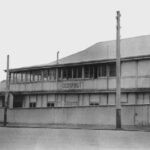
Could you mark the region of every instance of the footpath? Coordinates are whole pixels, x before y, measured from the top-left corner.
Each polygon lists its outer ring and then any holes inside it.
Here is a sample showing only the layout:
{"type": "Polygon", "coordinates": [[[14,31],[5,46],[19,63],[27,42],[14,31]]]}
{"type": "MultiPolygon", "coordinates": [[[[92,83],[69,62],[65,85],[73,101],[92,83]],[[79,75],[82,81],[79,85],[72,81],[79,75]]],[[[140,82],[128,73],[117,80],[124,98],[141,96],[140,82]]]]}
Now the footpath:
{"type": "Polygon", "coordinates": [[[116,129],[116,127],[111,125],[91,125],[83,124],[85,125],[79,124],[81,125],[67,124],[29,124],[21,123],[23,124],[18,123],[20,124],[12,123],[7,123],[6,127],[5,125],[4,127],[3,123],[0,123],[0,127],[17,128],[43,128],[60,129],[74,129],[91,130],[108,130],[129,131],[137,131],[150,132],[150,126],[122,126],[122,128],[120,129],[116,129]]]}

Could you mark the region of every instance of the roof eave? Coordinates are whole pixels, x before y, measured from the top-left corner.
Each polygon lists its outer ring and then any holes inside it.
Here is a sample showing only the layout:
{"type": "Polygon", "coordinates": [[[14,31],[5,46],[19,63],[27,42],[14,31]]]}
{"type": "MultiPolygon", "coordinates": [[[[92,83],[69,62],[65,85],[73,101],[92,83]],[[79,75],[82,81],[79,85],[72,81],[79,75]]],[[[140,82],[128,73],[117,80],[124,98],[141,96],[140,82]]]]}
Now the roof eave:
{"type": "MultiPolygon", "coordinates": [[[[49,65],[41,66],[25,67],[13,69],[8,70],[11,72],[19,72],[33,70],[43,69],[50,68],[63,67],[72,66],[92,64],[102,63],[106,63],[106,62],[108,63],[113,62],[117,59],[113,58],[112,59],[108,59],[98,60],[85,61],[70,63],[59,64],[49,65]]],[[[121,58],[121,61],[130,61],[135,60],[146,59],[150,59],[150,55],[142,55],[140,56],[134,56],[121,58]]]]}

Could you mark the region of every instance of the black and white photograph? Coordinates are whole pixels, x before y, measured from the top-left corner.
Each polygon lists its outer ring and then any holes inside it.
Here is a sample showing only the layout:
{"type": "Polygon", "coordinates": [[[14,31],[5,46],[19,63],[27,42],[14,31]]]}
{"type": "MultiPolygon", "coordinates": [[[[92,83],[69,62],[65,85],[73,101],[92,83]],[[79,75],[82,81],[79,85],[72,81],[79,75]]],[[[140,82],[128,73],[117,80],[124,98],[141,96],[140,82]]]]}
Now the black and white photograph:
{"type": "Polygon", "coordinates": [[[150,150],[150,0],[0,0],[0,150],[150,150]]]}

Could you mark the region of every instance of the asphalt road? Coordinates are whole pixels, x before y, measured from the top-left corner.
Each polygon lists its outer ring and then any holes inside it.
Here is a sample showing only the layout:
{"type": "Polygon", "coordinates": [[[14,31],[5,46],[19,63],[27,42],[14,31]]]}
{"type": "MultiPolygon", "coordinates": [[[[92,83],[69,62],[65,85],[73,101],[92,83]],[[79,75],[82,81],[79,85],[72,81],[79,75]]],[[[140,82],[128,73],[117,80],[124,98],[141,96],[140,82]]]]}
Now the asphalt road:
{"type": "Polygon", "coordinates": [[[103,150],[108,149],[106,150],[116,149],[114,150],[121,149],[125,150],[127,149],[136,150],[142,149],[140,150],[150,149],[150,132],[131,131],[127,131],[105,130],[94,130],[72,129],[61,129],[39,128],[8,128],[0,127],[0,150],[54,150],[85,150],[103,150]]]}

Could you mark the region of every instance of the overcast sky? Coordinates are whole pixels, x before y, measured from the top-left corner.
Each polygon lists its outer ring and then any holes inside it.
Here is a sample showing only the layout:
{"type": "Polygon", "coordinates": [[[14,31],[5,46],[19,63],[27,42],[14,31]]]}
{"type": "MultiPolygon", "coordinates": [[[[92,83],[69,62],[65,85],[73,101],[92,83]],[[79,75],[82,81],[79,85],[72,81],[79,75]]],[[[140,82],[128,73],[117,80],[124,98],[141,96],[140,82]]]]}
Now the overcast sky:
{"type": "Polygon", "coordinates": [[[0,0],[0,80],[5,79],[5,75],[3,71],[6,67],[6,55],[9,54],[10,56],[10,67],[14,68],[35,65],[48,63],[52,61],[56,60],[56,55],[57,51],[60,51],[60,58],[82,50],[96,43],[101,41],[112,40],[116,38],[116,11],[120,9],[121,15],[121,38],[138,36],[141,35],[146,35],[150,34],[150,0],[0,0]]]}

